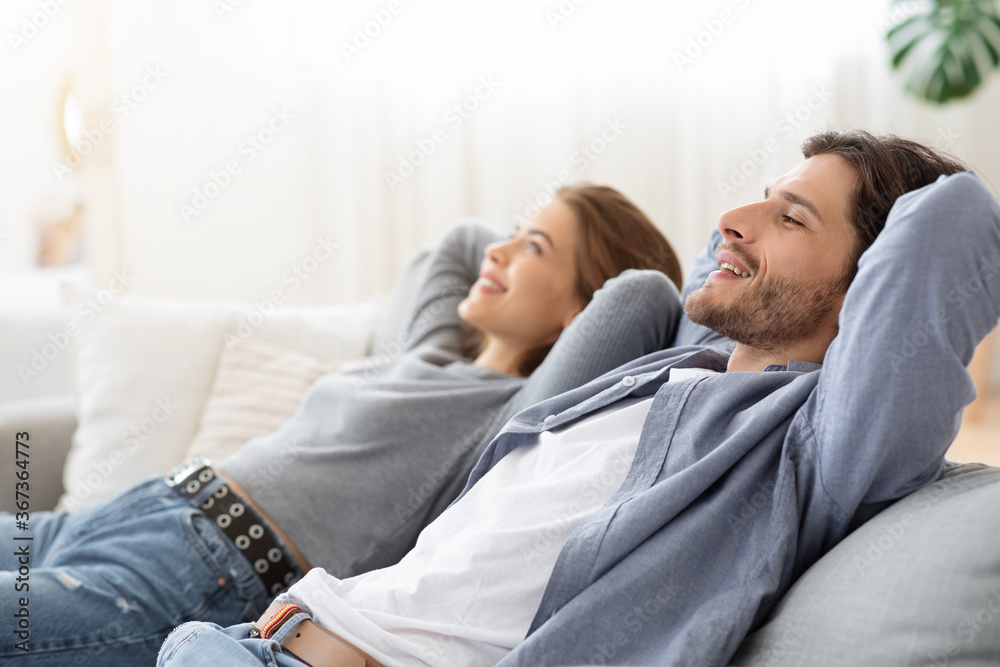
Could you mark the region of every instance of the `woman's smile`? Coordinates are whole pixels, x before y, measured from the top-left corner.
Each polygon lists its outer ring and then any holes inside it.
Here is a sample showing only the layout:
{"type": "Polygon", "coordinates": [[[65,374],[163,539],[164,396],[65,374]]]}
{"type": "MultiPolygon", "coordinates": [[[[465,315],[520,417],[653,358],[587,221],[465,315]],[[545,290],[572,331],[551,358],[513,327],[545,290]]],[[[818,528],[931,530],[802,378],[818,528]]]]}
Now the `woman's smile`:
{"type": "Polygon", "coordinates": [[[483,271],[474,285],[474,288],[488,294],[499,294],[507,291],[507,289],[494,274],[488,271],[483,271]]]}

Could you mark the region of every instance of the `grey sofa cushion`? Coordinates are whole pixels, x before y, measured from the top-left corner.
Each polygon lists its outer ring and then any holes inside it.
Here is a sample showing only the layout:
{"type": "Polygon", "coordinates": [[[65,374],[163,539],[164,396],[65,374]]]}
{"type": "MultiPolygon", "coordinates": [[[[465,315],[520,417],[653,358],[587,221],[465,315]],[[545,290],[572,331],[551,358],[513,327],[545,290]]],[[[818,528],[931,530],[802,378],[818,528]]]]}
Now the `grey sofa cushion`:
{"type": "Polygon", "coordinates": [[[1000,469],[975,464],[963,465],[950,464],[942,479],[893,505],[857,530],[806,572],[780,602],[768,622],[742,644],[732,663],[740,666],[801,667],[924,665],[973,667],[1000,664],[1000,469]]]}
{"type": "Polygon", "coordinates": [[[21,470],[16,464],[14,443],[18,432],[28,432],[28,452],[29,502],[31,512],[52,509],[63,490],[62,477],[63,465],[76,424],[74,409],[74,399],[72,395],[49,396],[16,401],[0,401],[0,436],[4,445],[4,453],[0,460],[0,488],[4,489],[0,497],[0,511],[15,512],[17,499],[14,492],[15,473],[21,470]]]}

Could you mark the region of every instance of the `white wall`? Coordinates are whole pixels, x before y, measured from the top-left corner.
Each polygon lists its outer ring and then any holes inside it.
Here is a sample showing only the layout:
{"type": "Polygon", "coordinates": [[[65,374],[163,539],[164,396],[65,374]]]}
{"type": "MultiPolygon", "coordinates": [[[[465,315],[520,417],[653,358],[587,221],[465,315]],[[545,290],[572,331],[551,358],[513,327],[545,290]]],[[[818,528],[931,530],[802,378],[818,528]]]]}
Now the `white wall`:
{"type": "Polygon", "coordinates": [[[60,150],[56,129],[58,125],[58,100],[68,77],[67,63],[71,62],[74,46],[74,28],[82,12],[72,5],[63,7],[45,26],[20,43],[23,24],[38,8],[35,2],[7,1],[0,11],[0,27],[3,37],[0,48],[0,144],[3,157],[0,161],[0,270],[19,270],[29,267],[34,260],[35,230],[31,223],[33,217],[55,199],[68,194],[73,184],[59,184],[53,177],[50,167],[51,157],[60,150]]]}
{"type": "MultiPolygon", "coordinates": [[[[691,3],[516,0],[492,4],[442,0],[400,1],[391,21],[349,62],[342,49],[388,0],[333,4],[316,0],[252,0],[219,14],[228,1],[76,0],[67,3],[22,49],[0,48],[0,138],[12,159],[0,161],[0,255],[3,268],[28,266],[31,255],[30,211],[70,187],[52,174],[52,160],[65,159],[55,137],[55,100],[67,76],[76,80],[89,130],[112,123],[98,148],[67,180],[86,194],[89,266],[98,285],[124,266],[136,276],[131,291],[164,295],[256,300],[284,280],[323,237],[335,240],[340,249],[290,295],[298,303],[353,299],[388,288],[396,268],[415,246],[433,241],[454,218],[475,213],[505,226],[563,172],[616,186],[635,199],[658,223],[685,258],[694,254],[722,211],[759,196],[764,185],[799,160],[798,143],[817,128],[856,126],[899,133],[953,150],[993,183],[1000,183],[1000,139],[993,125],[1000,98],[1000,75],[968,103],[937,110],[902,96],[900,77],[889,72],[883,34],[890,4],[863,0],[816,4],[786,0],[691,3]],[[393,190],[384,175],[437,129],[444,138],[420,168],[393,190]],[[241,168],[202,212],[186,221],[181,211],[232,160],[241,168]],[[474,93],[484,78],[500,83],[459,124],[447,110],[474,93]],[[279,108],[294,116],[263,150],[253,153],[246,138],[267,131],[279,108]],[[622,129],[593,161],[579,159],[579,146],[595,141],[615,118],[622,129]],[[763,150],[768,159],[742,183],[733,173],[763,150]],[[718,184],[730,183],[736,191],[723,194],[718,184]]],[[[8,36],[40,8],[38,0],[5,2],[0,23],[8,36]]]]}

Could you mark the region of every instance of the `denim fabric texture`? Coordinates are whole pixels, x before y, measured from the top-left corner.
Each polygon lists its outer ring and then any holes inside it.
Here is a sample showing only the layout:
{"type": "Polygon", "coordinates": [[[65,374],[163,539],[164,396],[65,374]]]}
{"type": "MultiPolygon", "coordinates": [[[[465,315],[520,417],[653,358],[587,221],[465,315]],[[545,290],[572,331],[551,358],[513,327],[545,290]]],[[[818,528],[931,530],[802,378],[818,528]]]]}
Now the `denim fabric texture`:
{"type": "Polygon", "coordinates": [[[248,638],[252,623],[246,623],[226,628],[210,623],[192,622],[180,626],[163,644],[156,665],[166,667],[240,667],[306,667],[306,663],[282,650],[279,643],[284,635],[295,627],[287,622],[272,639],[248,638]]]}
{"type": "Polygon", "coordinates": [[[13,517],[0,515],[0,539],[5,546],[0,575],[0,607],[4,640],[0,645],[0,664],[46,667],[152,664],[163,638],[176,626],[190,619],[208,619],[224,626],[256,619],[270,601],[258,576],[216,525],[199,512],[182,495],[158,478],[146,481],[114,499],[73,513],[31,513],[29,532],[15,531],[13,517]],[[24,596],[30,619],[29,653],[16,649],[11,627],[24,596]],[[11,544],[29,544],[30,559],[29,590],[14,594],[19,566],[11,544]],[[12,540],[16,537],[32,536],[31,542],[12,540]]]}

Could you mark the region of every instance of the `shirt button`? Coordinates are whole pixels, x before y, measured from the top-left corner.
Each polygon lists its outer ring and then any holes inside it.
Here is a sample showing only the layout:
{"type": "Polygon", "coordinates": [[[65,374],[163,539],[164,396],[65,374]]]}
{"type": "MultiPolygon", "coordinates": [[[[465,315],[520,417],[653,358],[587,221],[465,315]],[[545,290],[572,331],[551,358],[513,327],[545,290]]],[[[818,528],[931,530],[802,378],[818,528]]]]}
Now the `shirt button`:
{"type": "Polygon", "coordinates": [[[549,422],[555,418],[555,415],[549,415],[545,417],[543,421],[547,423],[548,422],[549,422]]]}
{"type": "Polygon", "coordinates": [[[636,381],[633,376],[627,376],[623,378],[622,383],[625,386],[630,387],[634,385],[636,381]]]}

